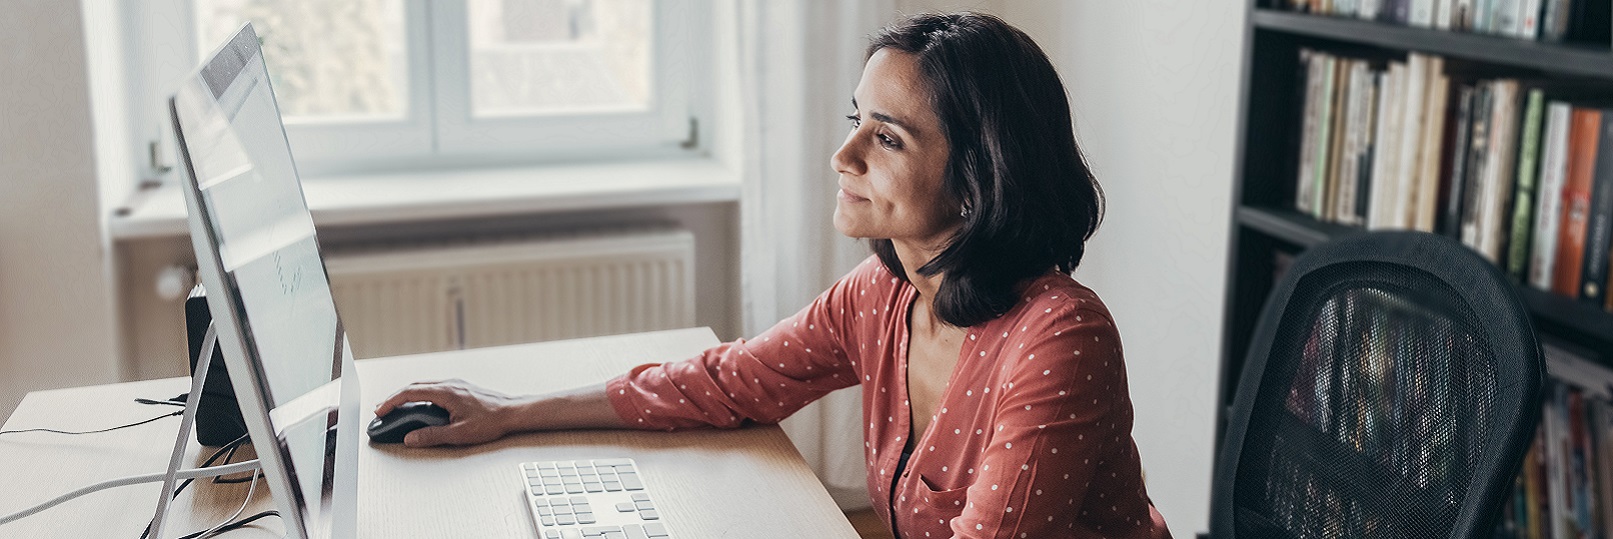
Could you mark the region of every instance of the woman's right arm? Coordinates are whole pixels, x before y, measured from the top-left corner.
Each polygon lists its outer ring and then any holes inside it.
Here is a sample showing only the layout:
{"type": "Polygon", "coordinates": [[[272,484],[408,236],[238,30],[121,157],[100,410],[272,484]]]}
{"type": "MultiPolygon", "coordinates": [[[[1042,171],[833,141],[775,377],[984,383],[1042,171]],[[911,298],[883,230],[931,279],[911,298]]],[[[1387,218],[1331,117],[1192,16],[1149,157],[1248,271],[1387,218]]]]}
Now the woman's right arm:
{"type": "Polygon", "coordinates": [[[421,447],[444,445],[471,445],[489,442],[513,433],[535,431],[579,429],[611,429],[627,427],[614,410],[606,394],[606,385],[602,383],[550,394],[522,396],[511,396],[476,386],[461,380],[411,384],[383,401],[375,410],[376,416],[382,416],[405,402],[429,401],[449,411],[451,422],[442,426],[421,428],[408,434],[403,441],[406,446],[421,447]]]}

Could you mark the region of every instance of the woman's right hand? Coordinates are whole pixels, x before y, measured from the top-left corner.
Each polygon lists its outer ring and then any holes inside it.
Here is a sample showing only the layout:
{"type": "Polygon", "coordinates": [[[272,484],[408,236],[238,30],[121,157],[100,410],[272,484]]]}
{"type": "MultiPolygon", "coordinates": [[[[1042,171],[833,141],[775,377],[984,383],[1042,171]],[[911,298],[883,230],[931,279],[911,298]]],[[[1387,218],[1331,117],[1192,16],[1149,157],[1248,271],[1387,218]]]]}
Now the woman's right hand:
{"type": "Polygon", "coordinates": [[[450,416],[449,423],[441,426],[423,427],[407,434],[403,442],[406,447],[424,447],[446,445],[474,445],[496,440],[517,429],[513,426],[523,400],[471,384],[462,380],[454,379],[445,381],[413,383],[398,391],[380,403],[374,411],[377,416],[383,416],[401,404],[418,401],[427,401],[446,409],[450,416]]]}

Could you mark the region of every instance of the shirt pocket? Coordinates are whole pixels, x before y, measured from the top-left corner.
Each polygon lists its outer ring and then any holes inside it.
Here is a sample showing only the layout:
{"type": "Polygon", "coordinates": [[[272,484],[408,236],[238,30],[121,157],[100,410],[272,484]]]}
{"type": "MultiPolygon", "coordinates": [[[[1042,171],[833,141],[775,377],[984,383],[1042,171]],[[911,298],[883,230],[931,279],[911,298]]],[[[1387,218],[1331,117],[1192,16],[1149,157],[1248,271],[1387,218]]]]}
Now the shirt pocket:
{"type": "Polygon", "coordinates": [[[917,487],[915,491],[916,498],[906,512],[915,522],[923,524],[923,529],[947,529],[947,522],[961,514],[966,503],[968,485],[942,490],[933,487],[939,483],[919,474],[917,487]]]}

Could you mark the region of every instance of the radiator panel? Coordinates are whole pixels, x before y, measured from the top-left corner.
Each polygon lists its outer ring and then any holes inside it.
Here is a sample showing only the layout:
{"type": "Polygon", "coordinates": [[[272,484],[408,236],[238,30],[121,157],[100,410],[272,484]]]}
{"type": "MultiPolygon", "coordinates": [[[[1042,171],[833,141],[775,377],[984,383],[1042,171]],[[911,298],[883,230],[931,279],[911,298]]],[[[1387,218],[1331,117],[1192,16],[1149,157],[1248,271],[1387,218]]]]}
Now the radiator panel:
{"type": "Polygon", "coordinates": [[[364,358],[687,327],[694,324],[693,234],[681,229],[658,229],[649,231],[574,233],[497,241],[443,242],[427,245],[385,245],[337,250],[325,258],[334,297],[358,358],[364,358]]]}

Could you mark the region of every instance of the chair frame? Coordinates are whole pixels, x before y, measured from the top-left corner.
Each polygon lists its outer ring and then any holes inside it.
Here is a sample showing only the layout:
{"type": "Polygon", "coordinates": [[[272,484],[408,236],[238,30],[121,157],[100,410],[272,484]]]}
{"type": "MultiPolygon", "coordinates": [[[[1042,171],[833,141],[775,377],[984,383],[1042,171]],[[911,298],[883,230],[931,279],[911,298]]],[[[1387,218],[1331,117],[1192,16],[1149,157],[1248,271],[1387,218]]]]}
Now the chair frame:
{"type": "Polygon", "coordinates": [[[1314,247],[1299,256],[1268,297],[1259,317],[1238,383],[1212,485],[1211,537],[1218,539],[1239,539],[1236,528],[1235,489],[1243,450],[1272,347],[1297,287],[1309,276],[1337,264],[1367,262],[1394,264],[1420,270],[1448,284],[1473,311],[1480,314],[1479,326],[1488,334],[1514,334],[1517,339],[1496,339],[1494,349],[1497,360],[1496,382],[1499,389],[1488,435],[1491,449],[1480,457],[1448,538],[1491,537],[1501,504],[1511,495],[1513,480],[1532,441],[1541,413],[1541,398],[1545,369],[1537,336],[1514,285],[1495,266],[1455,240],[1433,234],[1408,231],[1357,232],[1314,247]],[[1526,368],[1507,368],[1519,364],[1526,368]]]}

